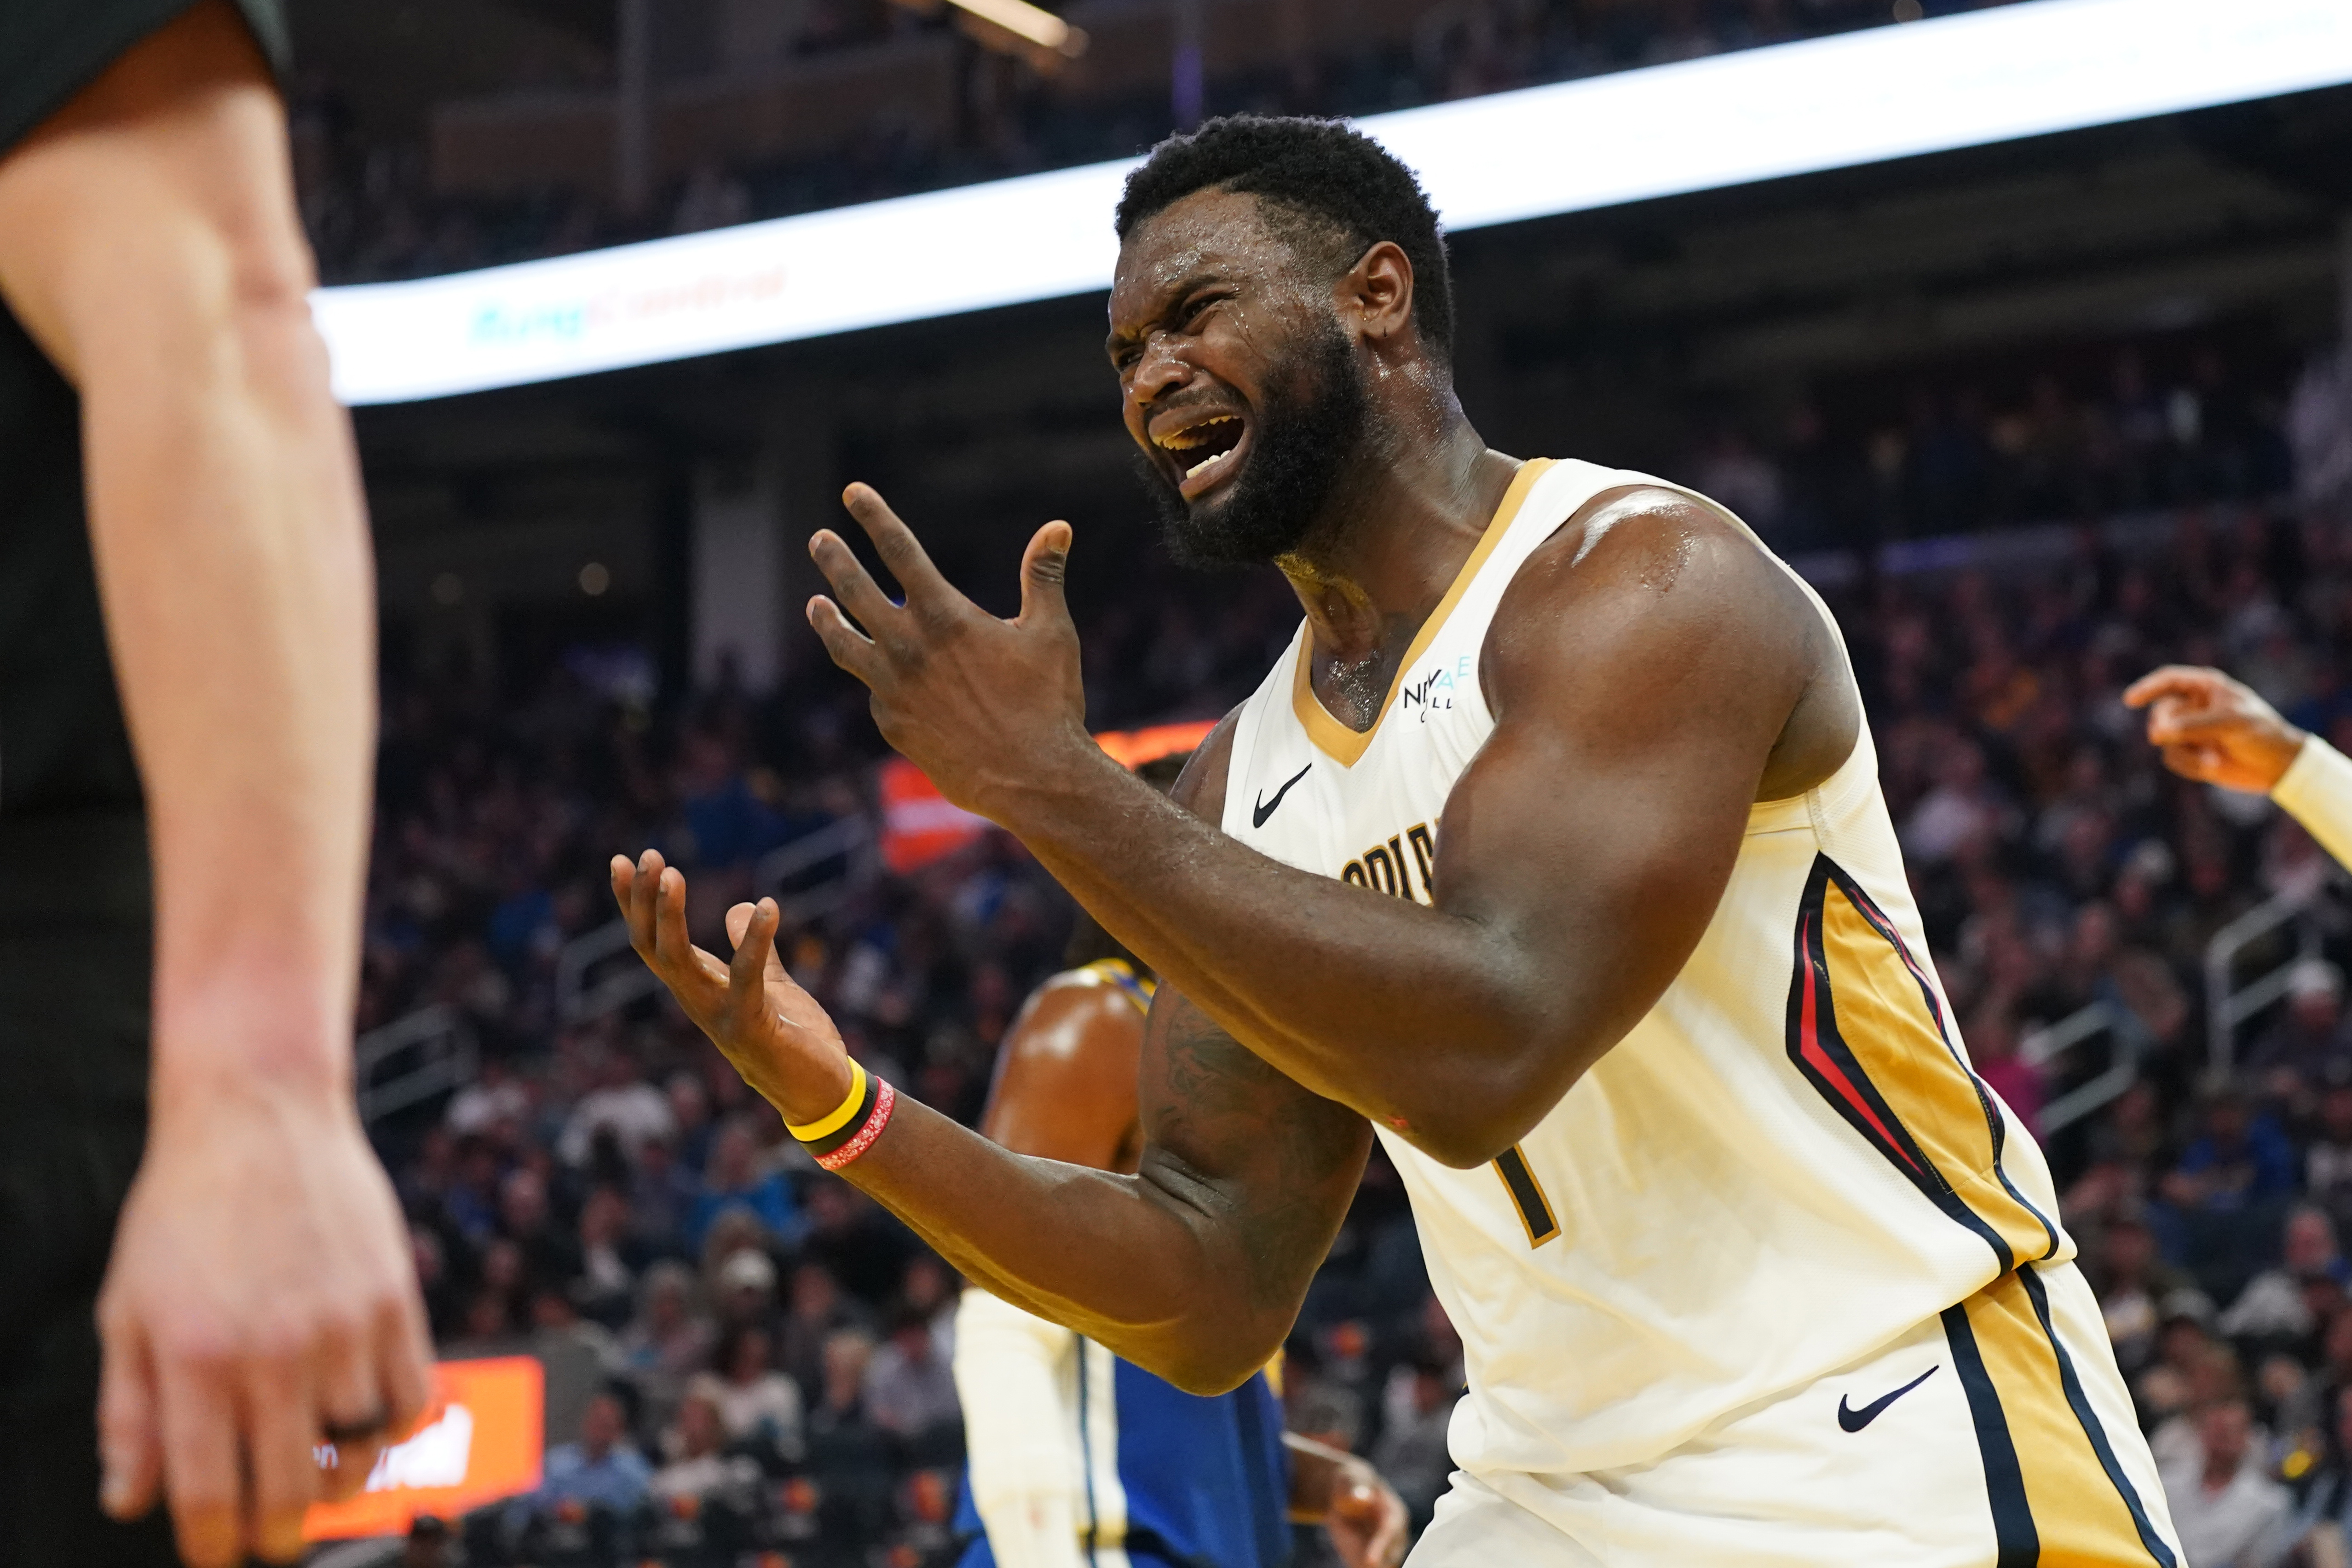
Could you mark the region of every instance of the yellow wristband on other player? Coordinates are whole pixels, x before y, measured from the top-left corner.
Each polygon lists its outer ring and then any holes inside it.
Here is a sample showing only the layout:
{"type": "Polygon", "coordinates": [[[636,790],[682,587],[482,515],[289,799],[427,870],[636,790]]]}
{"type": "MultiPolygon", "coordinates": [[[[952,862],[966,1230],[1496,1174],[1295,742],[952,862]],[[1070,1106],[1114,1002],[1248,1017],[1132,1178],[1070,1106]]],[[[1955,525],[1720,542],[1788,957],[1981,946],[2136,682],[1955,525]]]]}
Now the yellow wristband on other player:
{"type": "Polygon", "coordinates": [[[840,1131],[857,1115],[864,1102],[867,1085],[866,1069],[853,1058],[850,1063],[853,1074],[852,1082],[845,1099],[835,1110],[814,1122],[798,1125],[787,1124],[787,1131],[795,1140],[804,1142],[816,1142],[840,1131]]]}

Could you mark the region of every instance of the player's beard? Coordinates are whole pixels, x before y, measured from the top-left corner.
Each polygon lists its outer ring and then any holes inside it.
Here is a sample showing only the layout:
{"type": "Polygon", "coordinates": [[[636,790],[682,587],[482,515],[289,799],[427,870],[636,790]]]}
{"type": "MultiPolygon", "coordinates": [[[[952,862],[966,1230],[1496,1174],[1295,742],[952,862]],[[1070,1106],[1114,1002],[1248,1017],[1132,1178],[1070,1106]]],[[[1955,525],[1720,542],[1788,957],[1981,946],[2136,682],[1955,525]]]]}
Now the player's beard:
{"type": "Polygon", "coordinates": [[[1189,502],[1159,466],[1139,452],[1136,466],[1160,512],[1168,548],[1180,562],[1194,567],[1261,564],[1297,551],[1322,521],[1362,441],[1369,399],[1349,342],[1335,319],[1327,319],[1305,350],[1298,371],[1267,395],[1251,424],[1249,449],[1239,475],[1206,501],[1189,502]]]}

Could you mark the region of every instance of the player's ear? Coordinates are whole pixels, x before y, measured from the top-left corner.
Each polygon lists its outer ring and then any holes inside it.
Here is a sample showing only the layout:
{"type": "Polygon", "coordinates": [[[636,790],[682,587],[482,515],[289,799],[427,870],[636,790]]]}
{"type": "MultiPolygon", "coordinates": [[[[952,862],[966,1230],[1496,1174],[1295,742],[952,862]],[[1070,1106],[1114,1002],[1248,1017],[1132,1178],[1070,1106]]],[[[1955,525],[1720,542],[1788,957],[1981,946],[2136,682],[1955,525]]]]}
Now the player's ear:
{"type": "Polygon", "coordinates": [[[1340,299],[1357,315],[1363,337],[1376,341],[1398,336],[1411,321],[1414,285],[1412,262],[1393,241],[1382,240],[1369,247],[1340,284],[1340,299]]]}

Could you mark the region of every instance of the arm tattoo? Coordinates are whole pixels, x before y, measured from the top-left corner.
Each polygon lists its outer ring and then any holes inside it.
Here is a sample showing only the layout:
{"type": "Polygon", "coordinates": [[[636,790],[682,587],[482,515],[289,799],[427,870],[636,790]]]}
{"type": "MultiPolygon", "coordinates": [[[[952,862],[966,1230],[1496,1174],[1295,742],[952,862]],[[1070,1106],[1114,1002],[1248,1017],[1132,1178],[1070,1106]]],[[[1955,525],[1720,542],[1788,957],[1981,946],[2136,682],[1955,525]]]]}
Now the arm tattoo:
{"type": "Polygon", "coordinates": [[[1163,989],[1143,1064],[1142,1099],[1149,1146],[1143,1175],[1205,1221],[1243,1271],[1254,1309],[1294,1311],[1308,1279],[1327,1253],[1352,1194],[1369,1148],[1369,1125],[1357,1114],[1307,1091],[1255,1056],[1189,1002],[1163,989]]]}

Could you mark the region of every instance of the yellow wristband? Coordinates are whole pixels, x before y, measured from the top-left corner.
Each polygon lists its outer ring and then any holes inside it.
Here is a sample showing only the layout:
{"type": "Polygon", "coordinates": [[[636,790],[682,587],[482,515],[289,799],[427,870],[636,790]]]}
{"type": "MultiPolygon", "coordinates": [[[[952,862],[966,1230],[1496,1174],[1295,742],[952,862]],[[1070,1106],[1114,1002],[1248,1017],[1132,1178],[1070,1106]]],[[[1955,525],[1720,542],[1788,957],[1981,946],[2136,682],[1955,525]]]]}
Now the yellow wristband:
{"type": "Polygon", "coordinates": [[[866,1085],[866,1075],[863,1067],[853,1058],[850,1063],[854,1076],[846,1099],[832,1112],[814,1123],[787,1126],[787,1131],[795,1139],[803,1142],[817,1141],[841,1130],[858,1111],[864,1100],[866,1085]]]}

